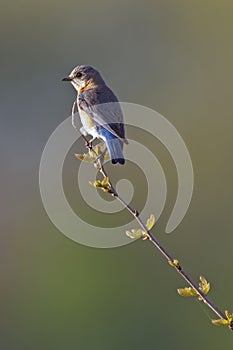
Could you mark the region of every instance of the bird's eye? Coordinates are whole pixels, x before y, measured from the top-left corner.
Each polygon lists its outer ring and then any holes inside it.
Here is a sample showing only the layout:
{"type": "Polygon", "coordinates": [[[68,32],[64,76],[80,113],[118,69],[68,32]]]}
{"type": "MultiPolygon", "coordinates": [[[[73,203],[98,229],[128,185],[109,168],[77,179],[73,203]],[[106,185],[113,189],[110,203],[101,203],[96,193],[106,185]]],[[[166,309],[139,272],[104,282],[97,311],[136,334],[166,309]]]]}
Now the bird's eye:
{"type": "Polygon", "coordinates": [[[79,71],[76,75],[77,78],[80,78],[82,75],[81,71],[80,73],[79,71]]]}

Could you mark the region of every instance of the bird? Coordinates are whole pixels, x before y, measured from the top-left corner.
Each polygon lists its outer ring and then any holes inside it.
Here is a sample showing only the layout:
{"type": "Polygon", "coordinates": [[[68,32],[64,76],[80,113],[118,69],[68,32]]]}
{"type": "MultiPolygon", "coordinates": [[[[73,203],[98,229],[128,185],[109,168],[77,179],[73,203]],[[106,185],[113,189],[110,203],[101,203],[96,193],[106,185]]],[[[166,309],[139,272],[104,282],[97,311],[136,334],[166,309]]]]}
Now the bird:
{"type": "Polygon", "coordinates": [[[80,131],[84,136],[91,135],[92,139],[88,142],[91,142],[96,139],[104,141],[110,156],[112,164],[125,164],[125,161],[123,153],[123,144],[129,144],[125,136],[123,113],[118,99],[114,93],[106,84],[98,70],[91,66],[85,65],[79,65],[72,70],[68,77],[62,79],[62,81],[70,82],[74,87],[77,92],[77,97],[75,104],[77,105],[80,118],[82,125],[80,131]]]}

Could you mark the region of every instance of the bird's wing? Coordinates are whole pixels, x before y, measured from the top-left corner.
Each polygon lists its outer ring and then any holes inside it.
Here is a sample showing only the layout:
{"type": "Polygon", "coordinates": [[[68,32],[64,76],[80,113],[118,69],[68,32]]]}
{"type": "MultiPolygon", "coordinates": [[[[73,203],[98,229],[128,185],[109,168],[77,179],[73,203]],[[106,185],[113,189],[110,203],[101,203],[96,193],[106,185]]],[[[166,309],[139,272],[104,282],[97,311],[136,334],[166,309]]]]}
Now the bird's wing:
{"type": "Polygon", "coordinates": [[[90,117],[94,119],[97,124],[102,126],[111,133],[122,140],[123,142],[127,143],[125,136],[123,120],[123,114],[119,103],[114,94],[103,94],[102,91],[98,91],[88,90],[90,91],[85,91],[78,95],[78,102],[79,108],[85,111],[90,117]]]}

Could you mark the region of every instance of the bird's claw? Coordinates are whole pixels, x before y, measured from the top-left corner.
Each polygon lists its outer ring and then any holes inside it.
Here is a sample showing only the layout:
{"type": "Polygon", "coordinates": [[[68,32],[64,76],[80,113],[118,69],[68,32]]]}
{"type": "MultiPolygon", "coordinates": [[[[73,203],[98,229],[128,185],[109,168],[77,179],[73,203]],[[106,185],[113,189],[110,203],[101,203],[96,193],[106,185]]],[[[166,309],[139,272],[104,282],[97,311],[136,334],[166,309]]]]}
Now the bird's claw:
{"type": "Polygon", "coordinates": [[[92,142],[87,140],[85,141],[85,145],[90,151],[92,148],[92,142]]]}

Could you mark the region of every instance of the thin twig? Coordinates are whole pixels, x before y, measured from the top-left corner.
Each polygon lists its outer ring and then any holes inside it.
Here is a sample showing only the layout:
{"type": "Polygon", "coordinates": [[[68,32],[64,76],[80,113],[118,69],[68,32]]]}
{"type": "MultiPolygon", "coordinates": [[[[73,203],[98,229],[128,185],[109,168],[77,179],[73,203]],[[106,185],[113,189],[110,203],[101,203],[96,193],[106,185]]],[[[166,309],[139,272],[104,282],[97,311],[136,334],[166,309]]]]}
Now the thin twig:
{"type": "MultiPolygon", "coordinates": [[[[154,236],[150,230],[148,230],[146,226],[142,220],[138,211],[131,207],[118,193],[115,188],[112,184],[110,180],[109,181],[110,189],[109,193],[111,193],[134,217],[142,229],[146,234],[149,242],[150,242],[163,254],[167,261],[172,263],[175,260],[166,250],[159,242],[155,236],[154,236]]],[[[217,307],[199,288],[192,280],[187,274],[179,263],[173,265],[178,273],[182,276],[187,283],[194,289],[199,297],[199,300],[203,301],[212,311],[222,319],[226,319],[225,315],[220,311],[217,307]]],[[[98,170],[100,171],[104,178],[108,177],[103,165],[98,158],[98,170]]],[[[98,157],[98,156],[92,146],[88,145],[87,147],[98,157]]]]}

